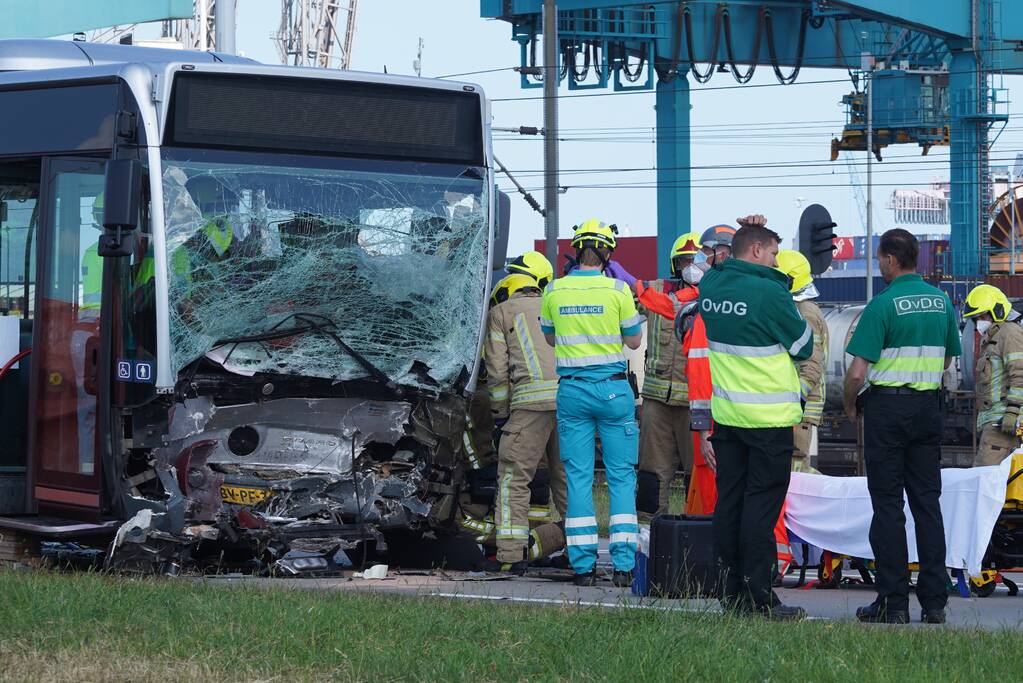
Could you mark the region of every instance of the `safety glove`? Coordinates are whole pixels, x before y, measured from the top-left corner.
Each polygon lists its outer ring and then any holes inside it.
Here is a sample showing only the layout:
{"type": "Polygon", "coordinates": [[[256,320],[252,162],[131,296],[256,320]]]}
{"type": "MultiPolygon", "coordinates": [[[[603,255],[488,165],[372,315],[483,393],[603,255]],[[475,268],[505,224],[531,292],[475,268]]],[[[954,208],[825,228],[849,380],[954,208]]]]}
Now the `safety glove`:
{"type": "Polygon", "coordinates": [[[1017,428],[1019,417],[1018,407],[1014,410],[1011,408],[1008,409],[1003,417],[1001,424],[1001,429],[1003,433],[1013,436],[1017,436],[1017,428]]]}
{"type": "Polygon", "coordinates": [[[610,260],[604,270],[606,276],[625,282],[630,288],[634,287],[637,280],[637,278],[632,275],[616,260],[610,260]]]}

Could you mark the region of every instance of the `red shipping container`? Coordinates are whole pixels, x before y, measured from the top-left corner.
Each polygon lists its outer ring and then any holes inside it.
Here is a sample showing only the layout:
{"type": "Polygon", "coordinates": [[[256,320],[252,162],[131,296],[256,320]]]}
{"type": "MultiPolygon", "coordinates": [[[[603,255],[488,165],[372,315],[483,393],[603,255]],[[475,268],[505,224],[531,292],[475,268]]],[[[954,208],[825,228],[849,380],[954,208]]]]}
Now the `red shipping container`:
{"type": "Polygon", "coordinates": [[[850,260],[855,258],[856,252],[853,237],[836,237],[833,241],[834,246],[833,255],[833,260],[850,260]]]}
{"type": "MultiPolygon", "coordinates": [[[[620,263],[634,276],[640,279],[648,280],[657,278],[657,238],[653,236],[639,236],[635,237],[620,237],[616,240],[618,245],[613,258],[620,263]]],[[[563,274],[566,264],[566,254],[574,257],[575,251],[571,246],[570,239],[558,239],[558,257],[554,267],[555,273],[559,277],[563,274]]],[[[534,240],[534,249],[545,254],[545,240],[534,240]]]]}

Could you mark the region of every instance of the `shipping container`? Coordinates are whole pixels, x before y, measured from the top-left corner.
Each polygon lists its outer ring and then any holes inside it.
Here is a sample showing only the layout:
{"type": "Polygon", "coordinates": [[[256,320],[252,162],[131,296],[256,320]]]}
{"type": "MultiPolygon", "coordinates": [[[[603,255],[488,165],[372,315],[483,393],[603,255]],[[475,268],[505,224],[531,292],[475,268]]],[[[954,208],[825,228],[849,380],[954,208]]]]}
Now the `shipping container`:
{"type": "Polygon", "coordinates": [[[948,272],[949,266],[948,260],[949,250],[949,242],[945,240],[927,240],[920,242],[920,248],[917,271],[926,277],[941,277],[948,272]]]}
{"type": "MultiPolygon", "coordinates": [[[[821,303],[864,303],[866,296],[866,277],[845,277],[815,278],[814,282],[821,295],[817,301],[821,303]]],[[[966,295],[976,283],[960,281],[942,280],[938,281],[928,279],[931,283],[949,295],[953,305],[957,306],[965,299],[966,295]]],[[[882,277],[874,276],[874,295],[879,294],[887,286],[882,277]]],[[[1023,276],[1014,285],[1021,294],[1017,296],[1023,296],[1023,276]]],[[[1013,295],[1006,292],[1009,297],[1013,295]]]]}
{"type": "MultiPolygon", "coordinates": [[[[657,279],[657,238],[653,236],[617,237],[617,247],[613,258],[620,263],[634,276],[640,279],[657,279]]],[[[571,239],[558,239],[558,262],[553,264],[556,276],[562,276],[567,262],[566,256],[570,255],[574,257],[575,251],[571,246],[571,239]]],[[[545,240],[534,240],[534,249],[545,254],[545,240]]]]}
{"type": "Polygon", "coordinates": [[[986,282],[1000,289],[1010,298],[1023,298],[1023,275],[992,275],[987,277],[986,282]]]}

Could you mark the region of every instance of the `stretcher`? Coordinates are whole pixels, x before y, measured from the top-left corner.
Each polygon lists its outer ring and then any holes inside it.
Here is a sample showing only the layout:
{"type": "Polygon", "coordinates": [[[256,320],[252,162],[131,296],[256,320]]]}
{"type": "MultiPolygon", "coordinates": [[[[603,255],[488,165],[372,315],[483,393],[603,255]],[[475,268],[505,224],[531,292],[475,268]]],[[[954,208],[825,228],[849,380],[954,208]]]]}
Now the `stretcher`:
{"type": "MultiPolygon", "coordinates": [[[[1023,473],[1023,449],[1000,465],[982,468],[942,470],[943,487],[941,501],[946,533],[946,565],[958,580],[958,591],[963,594],[990,595],[998,583],[1003,583],[1014,596],[1017,588],[1002,572],[1023,565],[1023,473]]],[[[831,588],[851,579],[843,573],[848,567],[859,574],[858,582],[873,583],[873,562],[868,537],[872,508],[864,477],[833,477],[793,473],[786,504],[786,523],[793,549],[805,550],[814,547],[824,549],[819,560],[805,551],[791,569],[799,574],[799,586],[805,585],[807,569],[817,569],[816,587],[831,588]]],[[[911,561],[915,562],[915,529],[907,506],[907,543],[911,561]]]]}

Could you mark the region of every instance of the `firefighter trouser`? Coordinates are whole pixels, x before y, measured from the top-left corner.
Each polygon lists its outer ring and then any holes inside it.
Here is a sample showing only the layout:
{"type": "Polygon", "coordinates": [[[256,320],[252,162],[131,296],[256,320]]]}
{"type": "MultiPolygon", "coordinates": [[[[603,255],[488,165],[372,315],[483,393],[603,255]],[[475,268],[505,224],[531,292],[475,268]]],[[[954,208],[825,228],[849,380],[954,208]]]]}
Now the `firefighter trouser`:
{"type": "MultiPolygon", "coordinates": [[[[693,459],[693,436],[690,430],[690,411],[688,406],[671,406],[651,398],[644,398],[641,412],[640,427],[637,507],[640,521],[648,523],[655,514],[668,514],[670,486],[680,468],[685,472],[691,472],[693,459]]],[[[681,496],[685,498],[684,488],[681,496]]]]}
{"type": "Polygon", "coordinates": [[[794,449],[791,468],[793,472],[818,473],[816,468],[818,453],[818,426],[808,422],[803,422],[794,427],[794,449]]]}
{"type": "Polygon", "coordinates": [[[788,488],[793,447],[793,428],[770,428],[750,429],[733,427],[716,423],[711,440],[716,454],[718,495],[713,524],[716,550],[724,573],[720,590],[722,603],[728,607],[740,603],[769,607],[779,603],[772,590],[772,577],[777,565],[778,553],[774,529],[779,518],[788,488]]]}
{"type": "Polygon", "coordinates": [[[868,538],[875,557],[877,599],[889,610],[907,610],[910,575],[906,535],[905,494],[914,520],[920,569],[916,589],[917,598],[925,610],[943,609],[947,601],[945,560],[946,550],[942,515],[939,503],[941,488],[940,465],[940,443],[943,431],[943,421],[937,392],[918,392],[920,395],[868,393],[864,406],[864,453],[868,488],[874,510],[868,538]]]}
{"type": "Polygon", "coordinates": [[[492,415],[490,395],[488,389],[484,388],[474,393],[470,402],[466,429],[463,433],[463,444],[465,455],[470,469],[477,470],[484,469],[492,465],[496,459],[493,446],[494,432],[494,419],[492,415]]]}
{"type": "Polygon", "coordinates": [[[496,508],[498,561],[511,563],[525,560],[529,535],[530,485],[541,461],[546,457],[552,499],[559,512],[564,514],[566,507],[565,474],[559,455],[556,415],[553,411],[536,411],[517,409],[512,411],[508,422],[503,426],[498,455],[498,494],[496,508]]]}
{"type": "Polygon", "coordinates": [[[595,460],[595,435],[599,431],[602,448],[602,455],[610,496],[610,553],[615,569],[627,572],[634,567],[638,530],[635,504],[636,488],[636,465],[638,457],[638,430],[635,418],[634,395],[628,380],[610,380],[590,381],[562,378],[559,384],[557,399],[558,432],[568,487],[568,507],[565,523],[568,556],[576,573],[588,573],[594,569],[598,550],[598,530],[592,496],[595,460]]]}
{"type": "Polygon", "coordinates": [[[980,435],[976,454],[973,463],[974,467],[993,465],[999,464],[1012,453],[1019,444],[1019,438],[1004,433],[1000,427],[1000,423],[984,425],[980,435]]]}

